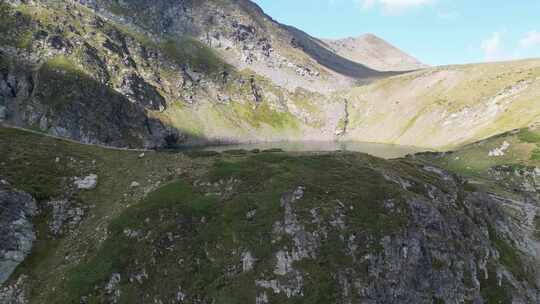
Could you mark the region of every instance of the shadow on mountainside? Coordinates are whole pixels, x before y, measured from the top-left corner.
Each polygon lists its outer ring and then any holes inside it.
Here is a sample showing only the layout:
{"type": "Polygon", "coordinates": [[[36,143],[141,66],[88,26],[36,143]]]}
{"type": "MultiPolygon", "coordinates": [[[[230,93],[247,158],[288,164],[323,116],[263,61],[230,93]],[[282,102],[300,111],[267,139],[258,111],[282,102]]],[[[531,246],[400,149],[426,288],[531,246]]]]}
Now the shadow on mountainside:
{"type": "MultiPolygon", "coordinates": [[[[329,49],[326,43],[292,26],[282,24],[272,18],[271,16],[267,15],[261,7],[252,1],[241,0],[237,2],[243,10],[251,16],[256,21],[261,19],[260,16],[265,16],[270,20],[280,27],[292,37],[292,41],[293,47],[299,47],[309,56],[323,66],[339,74],[360,80],[365,79],[385,77],[401,74],[406,72],[383,72],[372,69],[366,66],[343,57],[335,53],[329,49]]],[[[265,27],[261,23],[260,27],[265,27]]]]}
{"type": "Polygon", "coordinates": [[[70,139],[84,143],[129,148],[172,148],[189,143],[212,143],[209,139],[191,134],[184,130],[177,129],[150,115],[154,110],[151,104],[142,104],[132,101],[106,84],[96,80],[80,70],[64,66],[51,66],[45,63],[36,69],[31,64],[10,58],[0,52],[0,105],[4,109],[4,124],[35,130],[55,136],[70,139]]]}
{"type": "Polygon", "coordinates": [[[301,48],[304,52],[323,66],[335,72],[352,78],[361,79],[365,79],[385,77],[401,74],[406,72],[383,72],[371,69],[361,64],[345,58],[335,53],[324,47],[325,43],[319,39],[315,38],[300,30],[291,26],[283,25],[281,26],[292,35],[296,46],[301,48]]]}

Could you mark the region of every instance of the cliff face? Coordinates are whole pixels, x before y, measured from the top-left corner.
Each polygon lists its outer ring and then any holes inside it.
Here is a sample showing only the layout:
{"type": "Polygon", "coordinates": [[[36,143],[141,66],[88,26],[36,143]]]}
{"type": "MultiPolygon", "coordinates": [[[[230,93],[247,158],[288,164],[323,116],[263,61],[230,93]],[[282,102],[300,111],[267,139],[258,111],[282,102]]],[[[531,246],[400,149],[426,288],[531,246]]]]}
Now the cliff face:
{"type": "Polygon", "coordinates": [[[27,193],[14,190],[6,180],[0,179],[0,230],[1,234],[0,241],[0,284],[6,282],[17,266],[23,262],[26,257],[30,254],[36,236],[32,222],[32,218],[37,214],[37,208],[35,200],[27,193]]]}

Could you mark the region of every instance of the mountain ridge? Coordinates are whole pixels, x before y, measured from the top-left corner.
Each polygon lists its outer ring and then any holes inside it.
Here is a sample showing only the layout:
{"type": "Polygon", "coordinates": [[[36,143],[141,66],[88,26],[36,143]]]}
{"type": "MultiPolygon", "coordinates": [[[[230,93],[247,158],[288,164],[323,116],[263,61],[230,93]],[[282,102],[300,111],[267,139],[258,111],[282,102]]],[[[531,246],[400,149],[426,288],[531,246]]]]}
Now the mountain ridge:
{"type": "Polygon", "coordinates": [[[517,62],[427,68],[419,71],[378,73],[372,80],[369,68],[333,53],[323,41],[294,28],[277,23],[249,1],[231,1],[178,2],[163,0],[153,3],[141,1],[116,2],[111,0],[60,2],[55,1],[13,2],[2,4],[4,24],[14,24],[2,29],[6,34],[0,52],[2,77],[0,81],[0,112],[5,123],[35,129],[84,142],[129,147],[158,147],[213,143],[294,140],[359,140],[371,142],[399,144],[439,149],[479,140],[510,129],[523,127],[538,118],[534,111],[521,116],[518,105],[535,101],[537,65],[534,59],[529,65],[517,62]],[[470,128],[464,133],[456,132],[457,122],[448,118],[458,114],[470,128]],[[467,81],[474,81],[482,94],[471,91],[472,98],[464,100],[463,92],[468,92],[467,81]],[[495,115],[482,112],[490,100],[498,104],[495,115]],[[467,111],[476,113],[480,119],[468,115],[467,111]],[[115,100],[112,107],[105,99],[115,100]],[[110,107],[99,108],[101,103],[110,107]]]}
{"type": "Polygon", "coordinates": [[[374,34],[369,33],[356,37],[349,37],[338,39],[322,39],[326,44],[338,54],[344,57],[380,71],[412,71],[430,67],[422,63],[418,60],[402,51],[374,34]]]}

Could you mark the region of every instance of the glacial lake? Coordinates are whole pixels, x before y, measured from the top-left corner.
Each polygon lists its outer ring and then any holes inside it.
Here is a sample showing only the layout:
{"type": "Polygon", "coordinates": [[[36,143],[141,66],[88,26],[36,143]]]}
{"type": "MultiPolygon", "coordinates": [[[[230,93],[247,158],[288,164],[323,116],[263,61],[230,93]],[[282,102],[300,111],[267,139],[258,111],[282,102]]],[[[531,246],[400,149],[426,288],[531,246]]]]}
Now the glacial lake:
{"type": "Polygon", "coordinates": [[[287,152],[321,152],[344,151],[360,152],[387,159],[399,158],[407,155],[426,151],[426,149],[415,147],[396,145],[346,141],[344,142],[327,142],[305,141],[299,142],[275,142],[257,143],[235,144],[230,145],[208,146],[196,149],[198,150],[222,152],[229,150],[252,150],[257,149],[261,150],[274,149],[280,149],[287,152]]]}

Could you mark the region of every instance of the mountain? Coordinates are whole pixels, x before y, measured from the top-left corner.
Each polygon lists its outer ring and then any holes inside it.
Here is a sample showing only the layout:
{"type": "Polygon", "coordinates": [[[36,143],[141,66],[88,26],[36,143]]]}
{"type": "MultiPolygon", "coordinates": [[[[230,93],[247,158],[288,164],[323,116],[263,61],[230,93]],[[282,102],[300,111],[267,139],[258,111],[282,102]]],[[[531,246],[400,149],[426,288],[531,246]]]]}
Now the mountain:
{"type": "Polygon", "coordinates": [[[280,24],[264,13],[261,8],[249,0],[229,1],[172,1],[164,0],[151,2],[141,1],[94,0],[96,1],[80,1],[99,13],[118,21],[127,20],[128,24],[136,26],[159,37],[179,38],[189,36],[198,40],[218,51],[228,62],[239,69],[249,68],[258,74],[268,78],[278,85],[292,88],[301,87],[313,90],[332,90],[341,82],[347,84],[354,78],[376,78],[385,74],[344,58],[312,42],[316,39],[292,27],[280,24]]]}
{"type": "MultiPolygon", "coordinates": [[[[379,72],[351,59],[330,43],[313,37],[295,28],[277,23],[250,1],[126,1],[91,1],[35,1],[29,2],[9,1],[1,4],[2,30],[0,53],[0,119],[11,125],[34,129],[87,143],[96,143],[121,147],[171,147],[197,144],[287,140],[355,140],[408,145],[439,149],[479,140],[510,129],[523,127],[537,118],[535,110],[520,115],[524,104],[537,100],[538,61],[427,68],[416,72],[379,72]],[[461,131],[460,124],[469,126],[461,131]]],[[[370,36],[364,39],[381,50],[387,63],[399,52],[370,36]]],[[[372,63],[379,60],[369,56],[372,63]]]]}
{"type": "Polygon", "coordinates": [[[297,30],[282,26],[263,14],[259,8],[249,1],[165,1],[145,2],[87,1],[77,2],[37,1],[25,3],[11,1],[1,4],[3,41],[0,56],[2,79],[0,84],[3,118],[9,124],[41,130],[48,133],[85,142],[128,147],[158,147],[195,143],[273,140],[308,138],[332,137],[343,109],[343,101],[328,102],[327,94],[339,87],[349,87],[353,82],[386,75],[340,57],[311,43],[311,38],[297,30]]]}
{"type": "Polygon", "coordinates": [[[323,40],[333,52],[343,57],[371,68],[380,71],[410,71],[428,68],[428,66],[422,63],[415,58],[398,49],[382,39],[372,34],[367,34],[354,38],[352,37],[343,39],[333,40],[327,39],[323,40]]]}
{"type": "Polygon", "coordinates": [[[427,67],[373,36],[334,42],[315,38],[296,28],[278,23],[249,0],[31,0],[0,1],[0,304],[69,303],[89,304],[106,303],[336,303],[341,304],[432,303],[540,303],[540,130],[540,60],[434,67],[427,67]],[[189,150],[188,145],[283,141],[366,141],[413,146],[449,152],[427,152],[390,160],[352,152],[285,152],[279,149],[189,150]]]}
{"type": "Polygon", "coordinates": [[[297,29],[277,23],[250,1],[101,1],[76,2],[36,1],[25,3],[15,2],[2,3],[2,46],[0,50],[0,118],[7,123],[85,142],[127,147],[159,147],[227,142],[294,140],[355,140],[438,148],[451,147],[470,142],[531,123],[537,115],[534,106],[521,116],[521,104],[534,101],[537,95],[538,61],[515,62],[428,68],[411,73],[379,72],[352,60],[360,61],[358,50],[380,50],[381,57],[367,56],[371,63],[395,64],[392,58],[408,57],[373,36],[339,42],[328,42],[312,37],[297,29]],[[348,53],[335,45],[348,45],[348,53]]]}

